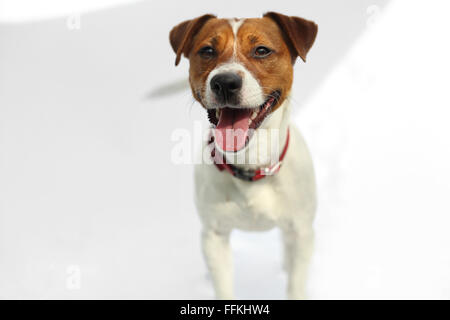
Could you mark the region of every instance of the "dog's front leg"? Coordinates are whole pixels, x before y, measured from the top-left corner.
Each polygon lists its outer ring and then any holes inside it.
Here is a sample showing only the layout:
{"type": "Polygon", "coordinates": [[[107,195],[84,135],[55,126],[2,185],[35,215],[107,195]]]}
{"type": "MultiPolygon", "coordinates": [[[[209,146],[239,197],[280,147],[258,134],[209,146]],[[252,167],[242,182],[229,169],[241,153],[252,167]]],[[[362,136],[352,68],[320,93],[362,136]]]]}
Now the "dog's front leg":
{"type": "Polygon", "coordinates": [[[311,225],[300,228],[286,228],[282,230],[283,234],[285,254],[285,267],[288,274],[288,287],[287,291],[288,299],[306,299],[305,289],[309,264],[313,249],[314,243],[314,235],[312,227],[311,225]]]}
{"type": "Polygon", "coordinates": [[[209,271],[211,275],[217,299],[233,299],[233,281],[232,260],[232,256],[229,241],[230,231],[222,232],[207,228],[202,231],[202,244],[203,252],[209,271]]]}

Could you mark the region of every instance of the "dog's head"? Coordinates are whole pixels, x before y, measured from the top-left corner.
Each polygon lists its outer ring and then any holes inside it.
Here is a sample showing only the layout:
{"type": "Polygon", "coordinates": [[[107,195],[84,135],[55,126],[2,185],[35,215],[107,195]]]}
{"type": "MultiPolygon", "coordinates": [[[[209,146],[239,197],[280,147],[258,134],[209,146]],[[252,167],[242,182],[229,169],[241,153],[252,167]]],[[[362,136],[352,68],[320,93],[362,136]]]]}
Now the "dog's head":
{"type": "Polygon", "coordinates": [[[262,18],[246,19],[219,19],[209,14],[183,22],[173,28],[170,33],[170,42],[176,54],[175,65],[179,64],[182,54],[190,60],[190,72],[189,79],[193,95],[207,111],[209,120],[215,127],[216,142],[225,151],[235,152],[244,148],[251,137],[251,132],[259,127],[280,106],[289,94],[293,78],[293,64],[298,56],[305,61],[307,53],[313,44],[317,33],[317,26],[314,22],[269,11],[262,18]]]}

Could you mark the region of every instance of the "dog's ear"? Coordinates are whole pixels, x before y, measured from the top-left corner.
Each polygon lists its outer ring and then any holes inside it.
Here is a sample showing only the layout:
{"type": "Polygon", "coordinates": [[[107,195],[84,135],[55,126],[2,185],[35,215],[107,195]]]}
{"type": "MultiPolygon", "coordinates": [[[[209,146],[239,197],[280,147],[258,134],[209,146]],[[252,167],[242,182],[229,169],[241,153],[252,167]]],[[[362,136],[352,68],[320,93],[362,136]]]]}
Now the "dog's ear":
{"type": "Polygon", "coordinates": [[[293,52],[295,54],[294,61],[296,56],[300,56],[304,62],[306,60],[306,56],[309,50],[312,46],[316,37],[318,30],[317,24],[311,21],[302,18],[291,16],[287,16],[279,13],[273,12],[269,12],[263,15],[275,21],[286,37],[293,52]]]}
{"type": "Polygon", "coordinates": [[[188,55],[191,48],[192,42],[193,37],[197,34],[206,21],[216,16],[209,14],[204,15],[194,19],[185,21],[179,24],[172,29],[169,36],[170,42],[173,49],[176,54],[176,58],[175,65],[178,65],[182,54],[186,56],[188,55]]]}

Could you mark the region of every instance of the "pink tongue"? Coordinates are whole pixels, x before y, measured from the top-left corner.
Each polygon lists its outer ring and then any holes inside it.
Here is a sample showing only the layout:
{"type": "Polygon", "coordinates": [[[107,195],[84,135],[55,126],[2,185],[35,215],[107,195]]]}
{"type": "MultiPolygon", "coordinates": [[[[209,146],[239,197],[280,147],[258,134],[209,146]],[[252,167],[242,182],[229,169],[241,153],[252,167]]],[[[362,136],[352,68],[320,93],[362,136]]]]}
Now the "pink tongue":
{"type": "Polygon", "coordinates": [[[249,109],[241,109],[223,108],[221,111],[219,121],[215,130],[215,140],[222,150],[235,152],[240,150],[245,147],[247,137],[249,128],[249,119],[253,111],[249,109]]]}

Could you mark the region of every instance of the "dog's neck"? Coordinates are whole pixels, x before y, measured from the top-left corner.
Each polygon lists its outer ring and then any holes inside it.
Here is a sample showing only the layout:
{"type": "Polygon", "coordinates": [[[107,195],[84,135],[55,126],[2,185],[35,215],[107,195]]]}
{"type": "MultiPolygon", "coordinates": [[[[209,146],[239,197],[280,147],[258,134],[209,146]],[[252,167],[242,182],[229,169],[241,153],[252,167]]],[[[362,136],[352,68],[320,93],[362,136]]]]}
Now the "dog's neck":
{"type": "Polygon", "coordinates": [[[247,146],[242,150],[235,153],[225,152],[223,154],[227,162],[239,168],[250,170],[254,170],[263,167],[267,167],[277,163],[286,143],[290,112],[290,104],[286,99],[282,105],[269,116],[264,122],[254,133],[247,146]]]}

